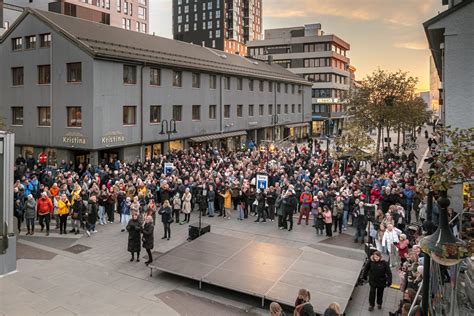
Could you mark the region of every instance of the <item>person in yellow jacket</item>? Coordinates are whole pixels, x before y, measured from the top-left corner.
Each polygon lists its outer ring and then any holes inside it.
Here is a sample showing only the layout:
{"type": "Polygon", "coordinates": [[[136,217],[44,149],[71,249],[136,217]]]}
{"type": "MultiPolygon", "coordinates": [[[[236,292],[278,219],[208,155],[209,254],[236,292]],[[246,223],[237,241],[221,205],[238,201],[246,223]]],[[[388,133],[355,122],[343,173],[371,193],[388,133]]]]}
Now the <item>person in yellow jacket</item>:
{"type": "Polygon", "coordinates": [[[71,203],[75,203],[74,202],[80,195],[81,194],[81,190],[82,190],[80,185],[76,183],[73,191],[71,195],[71,203]]]}
{"type": "Polygon", "coordinates": [[[222,215],[225,218],[230,219],[231,217],[231,193],[230,189],[227,185],[224,190],[224,193],[218,193],[223,197],[224,201],[224,209],[222,215]]]}
{"type": "Polygon", "coordinates": [[[66,194],[62,194],[61,197],[58,202],[58,212],[60,223],[60,234],[67,234],[66,228],[67,220],[70,210],[70,203],[68,199],[67,198],[66,194]]]}

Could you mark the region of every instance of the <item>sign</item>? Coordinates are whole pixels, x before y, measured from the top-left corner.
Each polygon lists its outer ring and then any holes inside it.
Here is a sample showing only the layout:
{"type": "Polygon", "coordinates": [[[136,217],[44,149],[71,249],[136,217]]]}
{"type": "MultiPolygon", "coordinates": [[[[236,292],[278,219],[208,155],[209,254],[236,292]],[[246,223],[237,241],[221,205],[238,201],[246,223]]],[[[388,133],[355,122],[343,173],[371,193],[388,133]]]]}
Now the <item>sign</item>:
{"type": "Polygon", "coordinates": [[[125,139],[124,135],[120,132],[116,131],[117,132],[113,132],[107,133],[103,136],[101,138],[101,143],[104,144],[110,144],[114,143],[123,142],[125,141],[125,139]]]}
{"type": "Polygon", "coordinates": [[[86,138],[80,133],[68,133],[64,136],[62,137],[62,141],[63,143],[72,144],[78,144],[85,145],[86,143],[86,138]]]}
{"type": "Polygon", "coordinates": [[[263,190],[268,188],[268,177],[267,175],[257,174],[257,189],[259,189],[263,190]]]}
{"type": "Polygon", "coordinates": [[[171,174],[173,170],[173,163],[166,162],[164,165],[164,173],[167,174],[171,174]]]}
{"type": "Polygon", "coordinates": [[[316,103],[320,104],[324,104],[339,103],[341,102],[339,98],[316,98],[316,103]]]}
{"type": "Polygon", "coordinates": [[[391,142],[391,138],[385,137],[384,140],[384,142],[389,143],[391,142]]]}
{"type": "Polygon", "coordinates": [[[42,152],[43,153],[40,153],[38,157],[39,157],[39,161],[42,165],[43,164],[47,162],[48,155],[46,153],[42,152]]]}

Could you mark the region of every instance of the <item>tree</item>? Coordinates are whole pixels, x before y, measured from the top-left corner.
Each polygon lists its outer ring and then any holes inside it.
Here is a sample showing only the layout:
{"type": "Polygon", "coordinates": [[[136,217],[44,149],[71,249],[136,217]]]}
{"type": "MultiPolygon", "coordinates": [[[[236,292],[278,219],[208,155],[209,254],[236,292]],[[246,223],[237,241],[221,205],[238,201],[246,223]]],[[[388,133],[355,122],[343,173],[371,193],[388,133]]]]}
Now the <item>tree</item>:
{"type": "Polygon", "coordinates": [[[336,157],[339,158],[348,157],[358,162],[365,160],[369,156],[373,156],[373,149],[374,141],[369,135],[367,128],[355,122],[349,122],[345,130],[344,134],[336,137],[335,139],[335,143],[338,150],[336,153],[336,157]]]}
{"type": "Polygon", "coordinates": [[[6,124],[5,125],[4,120],[2,116],[0,116],[0,131],[4,131],[8,130],[6,124]]]}
{"type": "Polygon", "coordinates": [[[377,157],[379,157],[382,131],[385,128],[387,132],[387,137],[390,137],[390,129],[399,125],[404,121],[404,117],[408,119],[412,111],[407,110],[416,104],[416,111],[420,110],[415,94],[415,87],[418,80],[407,73],[400,70],[396,72],[388,72],[377,68],[372,74],[367,76],[361,83],[361,87],[352,93],[349,99],[347,110],[348,114],[355,123],[369,130],[376,129],[378,133],[377,137],[376,150],[377,157]]]}

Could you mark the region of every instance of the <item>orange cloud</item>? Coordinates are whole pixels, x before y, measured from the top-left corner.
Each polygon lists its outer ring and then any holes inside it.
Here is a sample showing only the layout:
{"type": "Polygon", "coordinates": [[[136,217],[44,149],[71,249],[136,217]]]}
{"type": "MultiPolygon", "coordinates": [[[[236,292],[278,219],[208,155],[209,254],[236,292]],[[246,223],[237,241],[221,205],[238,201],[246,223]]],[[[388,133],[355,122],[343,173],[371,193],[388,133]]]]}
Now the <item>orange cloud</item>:
{"type": "Polygon", "coordinates": [[[398,48],[402,48],[416,50],[424,50],[428,49],[428,46],[427,41],[411,41],[409,42],[396,42],[394,45],[394,47],[398,48]]]}

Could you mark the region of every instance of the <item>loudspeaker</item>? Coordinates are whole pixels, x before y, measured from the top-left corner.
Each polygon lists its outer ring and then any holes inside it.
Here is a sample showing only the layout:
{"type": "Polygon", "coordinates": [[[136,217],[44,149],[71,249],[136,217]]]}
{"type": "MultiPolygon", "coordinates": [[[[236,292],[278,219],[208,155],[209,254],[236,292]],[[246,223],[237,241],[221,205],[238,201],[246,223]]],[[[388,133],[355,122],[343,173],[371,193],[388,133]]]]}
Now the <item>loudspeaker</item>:
{"type": "Polygon", "coordinates": [[[199,230],[199,223],[189,224],[188,237],[188,241],[194,240],[195,239],[202,235],[211,231],[211,227],[209,224],[203,223],[201,225],[201,230],[199,230]]]}

